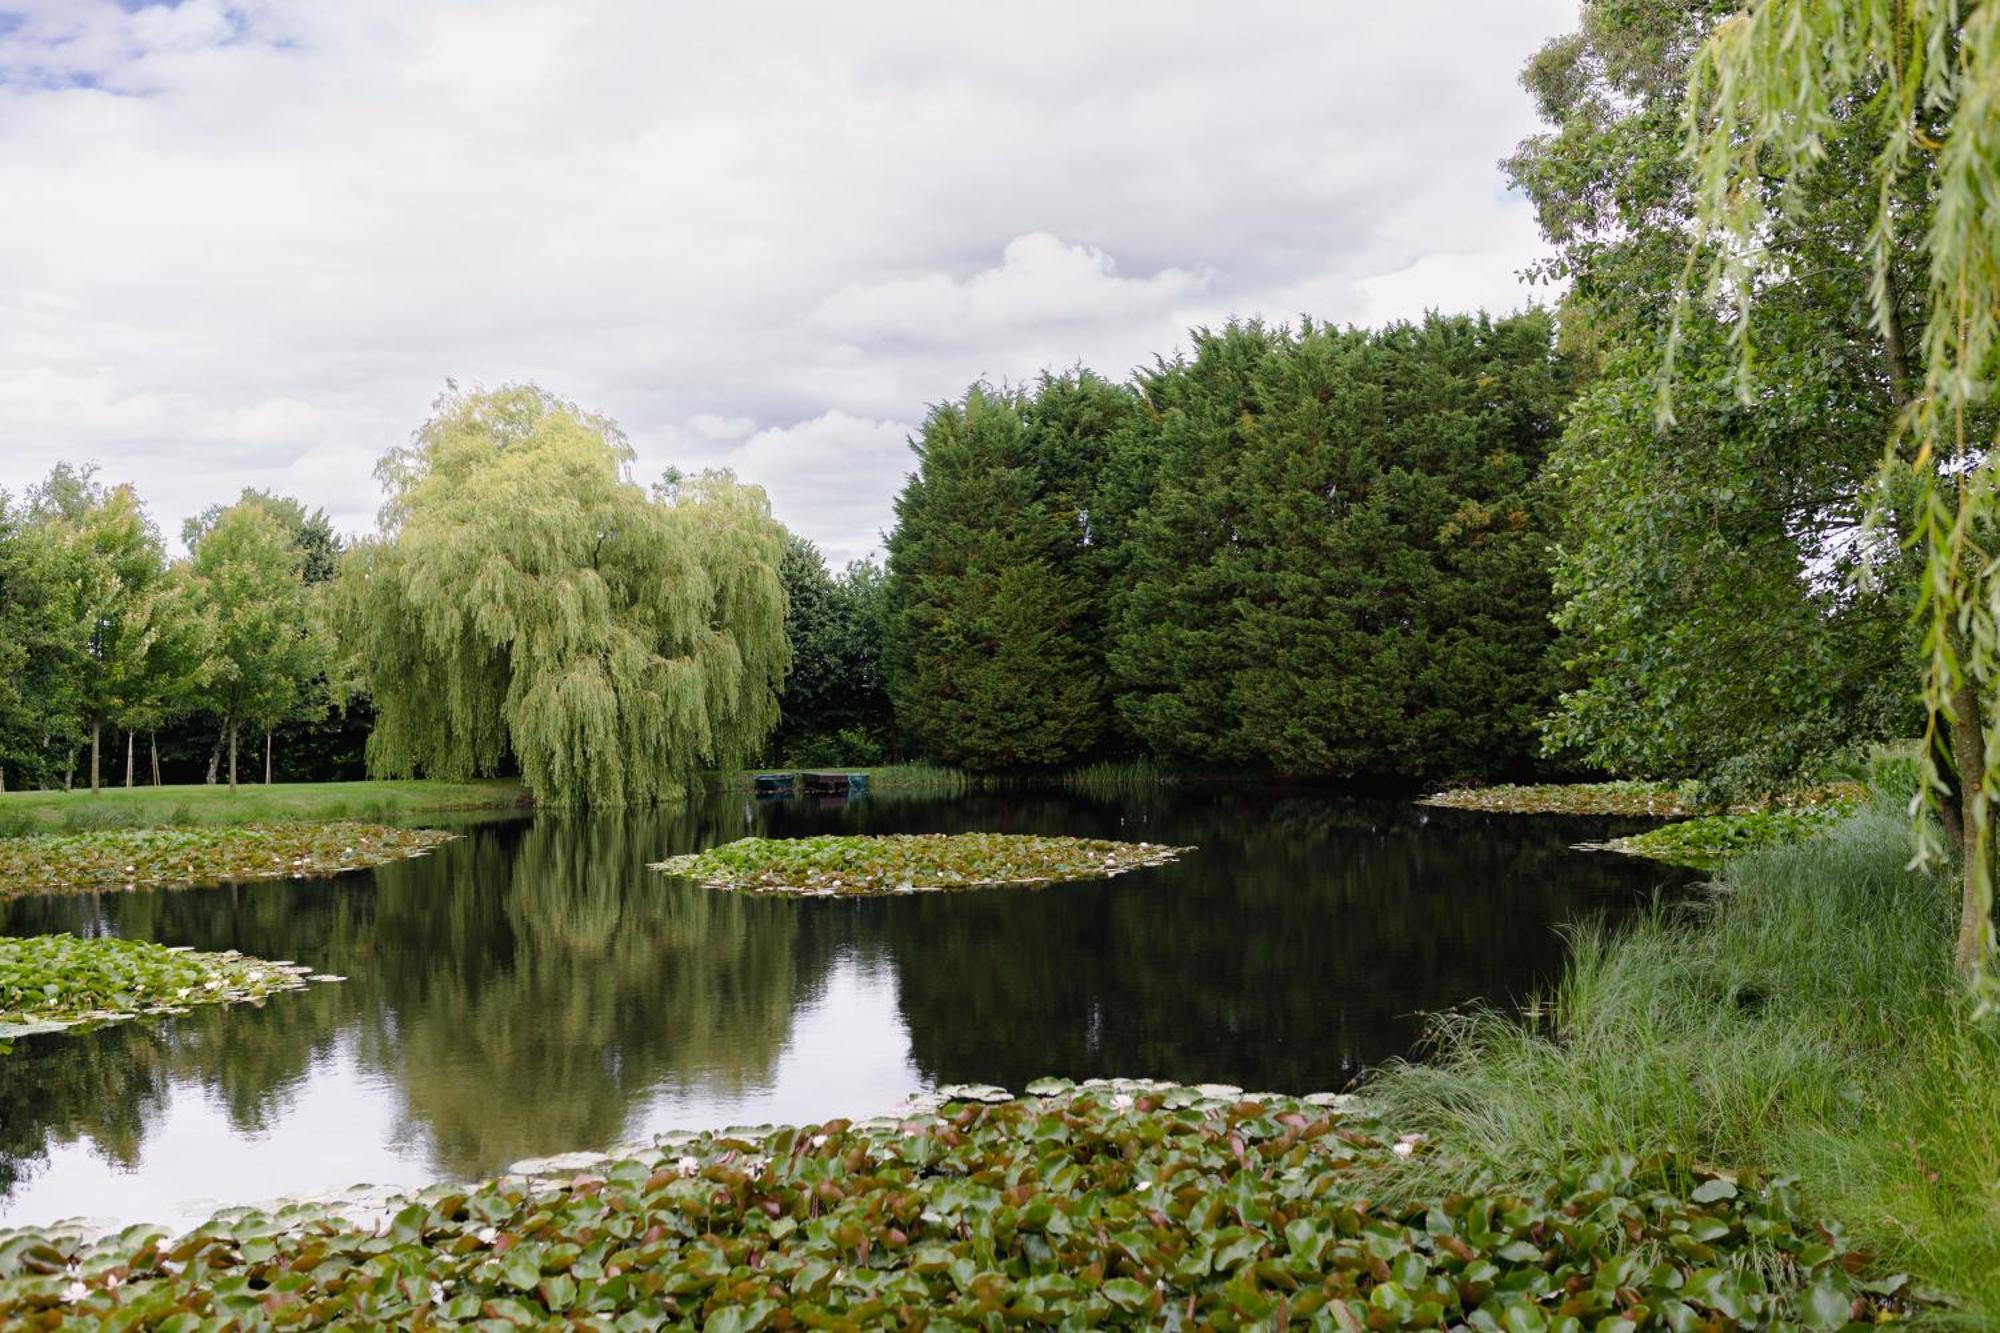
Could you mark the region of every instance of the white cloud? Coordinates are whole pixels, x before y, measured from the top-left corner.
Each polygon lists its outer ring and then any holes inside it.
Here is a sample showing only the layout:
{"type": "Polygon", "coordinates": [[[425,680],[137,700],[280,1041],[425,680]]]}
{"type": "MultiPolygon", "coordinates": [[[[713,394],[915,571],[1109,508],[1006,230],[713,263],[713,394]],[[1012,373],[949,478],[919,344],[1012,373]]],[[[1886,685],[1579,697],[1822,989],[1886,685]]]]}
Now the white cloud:
{"type": "Polygon", "coordinates": [[[1059,326],[1100,324],[1152,318],[1171,311],[1206,284],[1205,276],[1171,268],[1145,278],[1120,277],[1113,257],[1093,247],[1071,244],[1041,231],[1014,238],[1005,247],[999,266],[983,269],[960,281],[943,272],[844,286],[812,313],[809,324],[848,340],[914,343],[974,343],[1059,326]]]}
{"type": "Polygon", "coordinates": [[[729,463],[772,489],[780,517],[835,552],[871,547],[905,466],[904,425],[978,376],[1012,381],[1078,361],[1115,376],[1177,345],[1190,323],[1242,315],[1366,322],[1440,306],[1511,305],[1512,277],[1538,250],[1526,204],[1503,194],[1494,164],[1534,124],[1515,72],[1537,44],[1573,21],[1573,0],[1239,7],[1223,22],[1211,6],[1023,3],[992,22],[908,0],[841,9],[757,0],[722,8],[623,0],[189,0],[127,9],[111,0],[15,0],[0,11],[0,487],[19,489],[57,459],[92,460],[137,483],[165,526],[246,484],[297,488],[349,526],[367,525],[380,498],[366,461],[406,439],[447,377],[490,385],[525,376],[620,421],[645,459],[693,467],[729,463]],[[796,480],[822,445],[847,461],[813,486],[796,480]]]}

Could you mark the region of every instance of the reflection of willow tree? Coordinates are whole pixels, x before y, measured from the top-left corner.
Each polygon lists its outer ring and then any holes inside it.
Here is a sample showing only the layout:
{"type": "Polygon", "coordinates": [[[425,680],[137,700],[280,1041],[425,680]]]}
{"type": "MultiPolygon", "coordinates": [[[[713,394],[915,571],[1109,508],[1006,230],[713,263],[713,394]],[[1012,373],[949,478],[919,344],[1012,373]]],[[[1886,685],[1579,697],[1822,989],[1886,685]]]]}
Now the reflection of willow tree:
{"type": "Polygon", "coordinates": [[[1419,1012],[1482,997],[1502,1001],[1521,996],[1558,972],[1563,945],[1548,923],[1632,903],[1638,889],[1681,877],[1611,857],[1582,860],[1568,848],[1578,826],[1421,811],[1409,806],[1177,794],[1123,803],[1128,819],[1156,831],[1132,835],[1199,844],[1203,849],[1181,862],[1102,885],[1060,886],[1036,892],[994,891],[877,903],[868,927],[888,937],[916,1062],[929,1078],[1018,1084],[1037,1075],[1131,1074],[1235,1081],[1294,1090],[1341,1084],[1370,1062],[1407,1051],[1421,1029],[1419,1012]]]}
{"type": "Polygon", "coordinates": [[[257,1131],[282,1113],[282,1100],[348,1034],[364,1067],[389,1072],[411,1124],[435,1142],[440,1170],[471,1174],[495,1169],[522,1155],[610,1142],[647,1091],[663,1085],[734,1091],[769,1078],[797,1001],[820,985],[830,948],[788,903],[738,898],[678,884],[644,868],[657,857],[741,835],[743,803],[723,800],[633,816],[478,828],[426,857],[327,882],[31,900],[0,907],[0,932],[104,932],[305,962],[351,980],[274,998],[266,1007],[206,1007],[174,1019],[22,1041],[0,1064],[0,1192],[52,1144],[86,1137],[113,1160],[132,1165],[174,1082],[196,1083],[220,1100],[238,1130],[257,1131]]]}
{"type": "MultiPolygon", "coordinates": [[[[171,1020],[137,1020],[87,1032],[24,1039],[0,1063],[0,1192],[4,1192],[50,1144],[88,1139],[99,1152],[124,1166],[137,1164],[146,1128],[164,1108],[172,1082],[197,1080],[217,1099],[236,1128],[250,1132],[268,1126],[285,1094],[330,1047],[347,1006],[339,987],[315,986],[305,992],[276,996],[263,1005],[202,1006],[171,1020]]],[[[7,933],[103,933],[188,944],[203,949],[239,948],[272,959],[299,959],[323,966],[347,939],[365,939],[365,917],[357,922],[357,895],[293,895],[259,886],[198,891],[42,899],[13,905],[0,927],[7,933]]]]}
{"type": "Polygon", "coordinates": [[[453,868],[447,847],[424,885],[399,890],[385,873],[378,899],[377,940],[398,957],[382,974],[383,1023],[370,1039],[371,1062],[393,1067],[409,1116],[431,1134],[442,1168],[455,1173],[489,1172],[522,1155],[613,1141],[641,1097],[657,1085],[699,1080],[707,1090],[734,1091],[768,1079],[789,1030],[792,1008],[825,964],[803,958],[795,914],[787,904],[722,895],[674,883],[643,868],[666,845],[684,844],[690,831],[661,825],[701,819],[698,808],[652,816],[538,821],[507,854],[465,848],[468,864],[453,868]]]}

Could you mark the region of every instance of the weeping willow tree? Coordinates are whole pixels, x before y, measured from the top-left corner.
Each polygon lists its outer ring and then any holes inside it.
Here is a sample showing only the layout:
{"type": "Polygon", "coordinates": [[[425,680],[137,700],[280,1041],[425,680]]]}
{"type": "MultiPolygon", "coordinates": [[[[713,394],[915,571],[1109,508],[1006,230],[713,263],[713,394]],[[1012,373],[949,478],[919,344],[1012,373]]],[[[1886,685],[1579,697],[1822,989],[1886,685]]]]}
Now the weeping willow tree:
{"type": "Polygon", "coordinates": [[[457,779],[495,773],[511,753],[538,802],[567,806],[646,803],[682,795],[703,768],[740,766],[758,751],[777,718],[777,696],[789,659],[778,565],[783,538],[761,489],[740,485],[728,473],[706,473],[648,493],[628,478],[632,452],[616,425],[528,384],[478,394],[449,389],[409,445],[386,454],[377,471],[388,492],[379,535],[359,544],[346,561],[337,591],[338,619],[379,718],[367,746],[372,774],[457,779]]]}
{"type": "MultiPolygon", "coordinates": [[[[1870,151],[1861,185],[1872,205],[1873,318],[1886,346],[1897,415],[1883,467],[1883,495],[1916,500],[1878,505],[1878,519],[1897,508],[1913,515],[1905,534],[1925,563],[1919,603],[1926,631],[1923,691],[1930,719],[1924,758],[1926,800],[1959,853],[1963,880],[1956,958],[1967,979],[1987,990],[1993,953],[1994,795],[2000,791],[2000,698],[2000,419],[1992,399],[2000,357],[2000,0],[1760,0],[1713,31],[1690,77],[1690,155],[1696,169],[1699,256],[1711,263],[1713,298],[1735,306],[1745,396],[1755,394],[1751,318],[1770,285],[1792,279],[1762,243],[1776,223],[1809,220],[1814,179],[1841,168],[1829,148],[1844,125],[1866,124],[1870,151]],[[1915,326],[1905,318],[1894,259],[1919,254],[1924,280],[1915,326]]],[[[1920,822],[1920,858],[1941,853],[1928,821],[1920,822]]]]}

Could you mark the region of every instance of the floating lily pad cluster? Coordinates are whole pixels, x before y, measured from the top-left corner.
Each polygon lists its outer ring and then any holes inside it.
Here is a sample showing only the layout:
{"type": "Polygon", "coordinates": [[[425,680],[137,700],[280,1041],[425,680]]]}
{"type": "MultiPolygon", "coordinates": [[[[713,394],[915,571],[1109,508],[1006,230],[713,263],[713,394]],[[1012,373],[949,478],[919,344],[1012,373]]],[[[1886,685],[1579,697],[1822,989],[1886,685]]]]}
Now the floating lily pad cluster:
{"type": "Polygon", "coordinates": [[[1641,781],[1616,781],[1599,783],[1505,784],[1448,790],[1423,798],[1422,805],[1503,813],[1670,817],[1695,813],[1700,808],[1691,785],[1641,781]]]}
{"type": "Polygon", "coordinates": [[[273,1213],[233,1209],[183,1237],[141,1226],[93,1241],[63,1230],[0,1231],[0,1325],[33,1327],[68,1321],[102,1327],[551,1326],[706,1329],[1087,1327],[1570,1330],[1833,1328],[1899,1313],[1901,1281],[1863,1282],[1864,1259],[1804,1218],[1785,1183],[1698,1175],[1680,1160],[1606,1160],[1554,1177],[1538,1195],[1467,1193],[1401,1209],[1371,1205],[1359,1185],[1367,1174],[1399,1169],[1425,1147],[1319,1100],[1135,1084],[1095,1085],[994,1102],[967,1100],[875,1121],[667,1137],[648,1150],[555,1180],[513,1176],[473,1188],[437,1187],[391,1203],[369,1222],[298,1204],[273,1213]]]}
{"type": "Polygon", "coordinates": [[[142,1014],[177,1012],[196,1005],[259,1000],[268,995],[305,986],[309,980],[335,980],[311,975],[312,968],[289,962],[268,962],[235,953],[207,953],[135,940],[51,935],[0,939],[0,1052],[6,1051],[8,1039],[38,1032],[119,1020],[142,1014]]]}
{"type": "Polygon", "coordinates": [[[1191,849],[1158,844],[1059,837],[978,833],[943,835],[824,836],[789,839],[746,838],[695,854],[672,857],[653,868],[714,887],[760,893],[815,895],[858,895],[1032,884],[1118,875],[1135,868],[1165,864],[1191,849]]]}
{"type": "Polygon", "coordinates": [[[1588,849],[1614,851],[1697,868],[1709,868],[1742,853],[1801,841],[1851,815],[1859,803],[1849,798],[1809,807],[1703,816],[1603,843],[1581,844],[1588,849]]]}
{"type": "Polygon", "coordinates": [[[38,893],[94,892],[153,886],[180,886],[319,875],[372,866],[423,853],[456,835],[433,829],[407,829],[356,822],[289,822],[231,827],[195,826],[34,835],[0,839],[0,899],[38,893]]]}

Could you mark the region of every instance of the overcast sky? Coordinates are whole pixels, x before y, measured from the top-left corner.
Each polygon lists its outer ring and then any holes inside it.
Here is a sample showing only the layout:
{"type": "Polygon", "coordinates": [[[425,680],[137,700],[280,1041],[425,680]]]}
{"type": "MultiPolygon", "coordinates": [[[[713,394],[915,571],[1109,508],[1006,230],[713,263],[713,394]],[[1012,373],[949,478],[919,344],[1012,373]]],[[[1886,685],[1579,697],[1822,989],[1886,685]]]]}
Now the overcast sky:
{"type": "Polygon", "coordinates": [[[297,495],[355,532],[374,525],[374,460],[418,426],[447,378],[483,387],[525,378],[619,420],[638,451],[641,481],[667,466],[728,466],[770,491],[778,517],[841,562],[878,548],[923,410],[980,378],[1016,380],[1080,362],[1117,378],[1230,315],[1372,324],[1437,308],[1511,310],[1537,295],[1514,277],[1539,251],[1531,214],[1494,165],[1535,124],[1516,75],[1532,50],[1573,23],[1575,0],[1321,0],[1317,3],[689,5],[647,0],[125,0],[0,0],[0,486],[17,493],[59,460],[98,463],[107,481],[133,481],[171,540],[185,516],[252,484],[297,495]]]}

